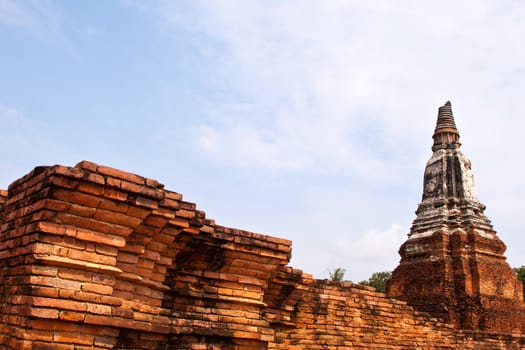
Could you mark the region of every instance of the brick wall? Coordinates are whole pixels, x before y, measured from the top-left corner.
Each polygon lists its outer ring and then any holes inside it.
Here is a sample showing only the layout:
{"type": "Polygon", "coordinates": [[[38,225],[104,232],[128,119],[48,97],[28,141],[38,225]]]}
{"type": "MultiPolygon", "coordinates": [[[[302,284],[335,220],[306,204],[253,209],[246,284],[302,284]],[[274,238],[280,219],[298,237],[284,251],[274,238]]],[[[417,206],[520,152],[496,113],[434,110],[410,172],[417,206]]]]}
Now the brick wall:
{"type": "Polygon", "coordinates": [[[425,236],[407,240],[400,249],[402,259],[388,284],[387,292],[391,297],[404,300],[419,310],[428,312],[464,329],[484,330],[505,333],[525,333],[525,303],[523,303],[522,286],[516,275],[507,263],[503,253],[505,249],[504,243],[492,232],[485,233],[485,237],[474,231],[466,232],[459,228],[450,233],[439,230],[425,236]]]}
{"type": "Polygon", "coordinates": [[[453,325],[442,322],[426,313],[416,311],[404,301],[388,298],[385,294],[376,292],[370,287],[358,285],[348,282],[338,283],[325,280],[316,280],[298,270],[287,269],[282,271],[272,283],[267,295],[269,305],[267,314],[272,321],[272,327],[275,331],[274,341],[269,343],[269,349],[289,350],[310,349],[442,349],[506,349],[525,349],[525,336],[517,334],[513,335],[455,329],[453,325]]]}
{"type": "Polygon", "coordinates": [[[6,349],[269,349],[333,349],[337,348],[418,349],[443,349],[451,346],[468,349],[525,349],[523,336],[460,331],[423,313],[417,312],[403,302],[388,298],[365,287],[314,280],[311,276],[286,266],[291,255],[291,241],[220,226],[177,193],[166,190],[157,181],[89,162],[82,162],[73,167],[38,167],[0,193],[1,232],[0,237],[0,344],[6,349]]]}
{"type": "Polygon", "coordinates": [[[191,203],[183,201],[181,195],[164,189],[157,181],[87,162],[83,162],[72,168],[58,166],[38,168],[9,187],[9,196],[4,205],[5,216],[0,239],[0,262],[2,270],[0,341],[8,348],[71,348],[72,344],[80,348],[111,348],[115,347],[157,349],[160,344],[201,343],[236,344],[247,349],[258,348],[274,337],[269,323],[260,315],[264,306],[263,297],[267,283],[290,258],[291,241],[217,226],[191,203]]]}

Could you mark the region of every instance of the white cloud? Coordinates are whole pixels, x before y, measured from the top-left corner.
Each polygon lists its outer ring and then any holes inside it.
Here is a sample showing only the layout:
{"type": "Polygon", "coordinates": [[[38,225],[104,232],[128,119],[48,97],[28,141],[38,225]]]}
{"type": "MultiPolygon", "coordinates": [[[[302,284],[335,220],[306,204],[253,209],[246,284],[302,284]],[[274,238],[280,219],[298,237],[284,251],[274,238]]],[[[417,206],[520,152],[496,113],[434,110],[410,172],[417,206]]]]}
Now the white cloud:
{"type": "Polygon", "coordinates": [[[37,21],[32,13],[28,10],[26,5],[19,1],[5,0],[0,0],[0,23],[6,25],[10,25],[27,29],[36,27],[37,21]]]}
{"type": "MultiPolygon", "coordinates": [[[[401,4],[336,1],[329,2],[195,1],[181,6],[177,3],[165,2],[157,8],[166,26],[184,30],[195,35],[193,44],[200,47],[202,52],[216,52],[211,58],[216,70],[209,82],[225,90],[219,99],[210,102],[217,109],[210,121],[196,126],[197,140],[205,139],[211,129],[215,134],[212,154],[208,143],[200,143],[204,152],[223,161],[230,161],[232,166],[251,164],[276,171],[318,171],[322,173],[351,173],[369,179],[370,174],[386,173],[403,160],[408,148],[429,141],[437,107],[450,98],[459,104],[476,101],[489,95],[503,82],[517,80],[513,72],[523,66],[525,47],[520,38],[525,34],[525,26],[516,13],[524,13],[523,6],[490,2],[435,4],[406,2],[401,4]],[[232,111],[229,107],[236,104],[239,94],[248,100],[251,107],[243,111],[232,111]],[[376,130],[369,130],[368,125],[376,126],[376,130]]],[[[465,116],[469,122],[481,115],[465,116]]],[[[386,176],[378,176],[376,181],[384,181],[386,176]]]]}
{"type": "Polygon", "coordinates": [[[332,249],[338,256],[356,259],[366,264],[374,265],[378,267],[392,265],[392,257],[397,258],[397,250],[406,237],[406,233],[403,228],[398,225],[390,225],[387,229],[381,230],[376,228],[368,230],[356,238],[350,238],[346,236],[338,236],[333,238],[332,245],[332,249]]]}
{"type": "Polygon", "coordinates": [[[6,134],[10,127],[28,127],[34,125],[35,123],[34,121],[24,115],[19,109],[9,106],[5,105],[0,102],[0,124],[4,125],[3,132],[6,134]]]}
{"type": "Polygon", "coordinates": [[[27,32],[40,41],[48,45],[59,48],[71,55],[75,55],[72,44],[62,26],[63,17],[61,12],[52,0],[0,0],[0,24],[10,28],[13,28],[27,32]]]}
{"type": "Polygon", "coordinates": [[[22,176],[30,171],[34,166],[55,164],[59,162],[65,163],[78,161],[78,158],[71,157],[72,147],[66,147],[61,143],[62,131],[51,127],[46,123],[25,114],[22,108],[0,102],[0,160],[0,188],[6,188],[11,183],[17,179],[12,176],[22,176]]]}
{"type": "Polygon", "coordinates": [[[373,272],[384,271],[392,271],[397,265],[399,261],[398,249],[405,239],[407,231],[399,225],[391,225],[383,229],[371,228],[361,232],[338,233],[330,232],[320,238],[316,245],[294,242],[294,251],[293,266],[301,268],[319,278],[328,278],[328,272],[338,267],[346,269],[345,278],[357,282],[368,279],[373,272]]]}

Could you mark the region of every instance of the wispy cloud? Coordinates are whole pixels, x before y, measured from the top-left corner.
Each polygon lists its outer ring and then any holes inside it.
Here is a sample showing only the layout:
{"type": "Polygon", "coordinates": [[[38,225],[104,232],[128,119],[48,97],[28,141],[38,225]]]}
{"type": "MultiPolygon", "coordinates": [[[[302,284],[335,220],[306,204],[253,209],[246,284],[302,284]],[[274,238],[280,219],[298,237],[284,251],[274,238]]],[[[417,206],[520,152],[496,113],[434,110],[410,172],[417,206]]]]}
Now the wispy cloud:
{"type": "Polygon", "coordinates": [[[60,161],[57,157],[65,162],[72,161],[70,162],[78,161],[78,158],[72,157],[69,150],[60,140],[62,130],[56,130],[43,121],[28,116],[21,107],[6,104],[0,101],[0,160],[0,188],[5,187],[14,181],[13,174],[21,176],[30,171],[32,167],[39,165],[44,165],[55,164],[60,161]]]}
{"type": "Polygon", "coordinates": [[[24,31],[45,44],[64,50],[69,54],[74,55],[73,46],[65,31],[62,26],[64,18],[62,13],[52,0],[0,0],[0,24],[8,28],[24,31]]]}
{"type": "MultiPolygon", "coordinates": [[[[214,108],[208,121],[194,127],[202,151],[233,165],[248,164],[281,171],[317,171],[325,173],[351,173],[369,179],[371,175],[385,173],[405,160],[407,149],[429,138],[436,107],[449,98],[470,102],[488,94],[481,86],[491,90],[508,81],[515,81],[515,71],[524,65],[520,58],[525,55],[525,46],[519,38],[525,33],[525,27],[518,14],[524,11],[523,6],[510,2],[504,6],[488,1],[480,3],[451,3],[447,5],[377,2],[372,5],[359,2],[335,1],[331,2],[195,1],[181,4],[167,1],[150,10],[157,11],[164,25],[193,34],[193,44],[209,56],[214,67],[209,83],[224,91],[214,100],[209,102],[214,108]],[[240,96],[247,101],[249,107],[241,111],[234,109],[240,96]]],[[[467,122],[479,116],[474,105],[470,110],[477,114],[468,116],[467,122]]]]}

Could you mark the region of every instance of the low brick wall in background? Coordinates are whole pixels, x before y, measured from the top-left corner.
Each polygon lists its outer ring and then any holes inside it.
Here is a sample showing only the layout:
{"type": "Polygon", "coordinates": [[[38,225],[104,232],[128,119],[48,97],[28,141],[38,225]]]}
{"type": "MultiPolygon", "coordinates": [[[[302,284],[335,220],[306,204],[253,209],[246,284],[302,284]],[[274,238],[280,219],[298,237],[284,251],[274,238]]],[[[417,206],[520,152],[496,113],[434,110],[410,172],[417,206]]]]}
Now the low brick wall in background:
{"type": "Polygon", "coordinates": [[[288,268],[280,273],[271,284],[266,297],[268,303],[267,316],[272,322],[272,328],[275,333],[274,341],[269,344],[269,349],[291,350],[308,349],[404,349],[482,349],[490,350],[497,349],[525,349],[525,337],[520,334],[503,334],[488,332],[460,330],[449,324],[444,323],[428,314],[416,311],[404,301],[389,298],[383,293],[375,292],[373,288],[346,282],[341,283],[324,280],[315,280],[299,271],[288,268]]]}
{"type": "Polygon", "coordinates": [[[521,334],[504,334],[459,330],[426,314],[418,312],[404,302],[388,298],[365,287],[352,284],[315,280],[311,276],[286,266],[291,256],[291,241],[219,226],[192,203],[185,202],[180,194],[166,190],[158,181],[84,161],[73,167],[38,167],[0,193],[0,343],[4,349],[311,349],[365,349],[521,349],[525,348],[525,337],[521,334]]]}

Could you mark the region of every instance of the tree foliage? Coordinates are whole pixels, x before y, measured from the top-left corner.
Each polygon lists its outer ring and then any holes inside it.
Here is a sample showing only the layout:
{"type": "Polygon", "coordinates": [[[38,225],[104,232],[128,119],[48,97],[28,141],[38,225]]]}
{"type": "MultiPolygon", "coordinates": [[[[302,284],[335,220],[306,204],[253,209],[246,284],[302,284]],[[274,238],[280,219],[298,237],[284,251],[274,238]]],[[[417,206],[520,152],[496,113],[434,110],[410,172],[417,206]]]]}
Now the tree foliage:
{"type": "Polygon", "coordinates": [[[334,281],[339,282],[343,281],[344,275],[346,271],[345,269],[341,268],[337,268],[332,271],[329,271],[330,279],[330,280],[334,281]]]}
{"type": "Polygon", "coordinates": [[[392,276],[392,272],[388,271],[384,271],[382,272],[377,272],[373,273],[371,277],[367,280],[365,281],[361,281],[360,284],[375,287],[376,291],[384,293],[386,290],[386,285],[388,281],[392,276]]]}
{"type": "Polygon", "coordinates": [[[518,268],[514,268],[515,273],[516,272],[518,279],[522,282],[523,286],[523,291],[524,301],[525,299],[525,266],[522,265],[522,266],[518,268]]]}

